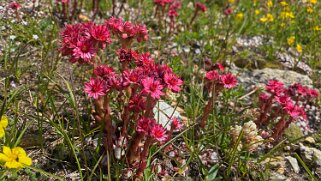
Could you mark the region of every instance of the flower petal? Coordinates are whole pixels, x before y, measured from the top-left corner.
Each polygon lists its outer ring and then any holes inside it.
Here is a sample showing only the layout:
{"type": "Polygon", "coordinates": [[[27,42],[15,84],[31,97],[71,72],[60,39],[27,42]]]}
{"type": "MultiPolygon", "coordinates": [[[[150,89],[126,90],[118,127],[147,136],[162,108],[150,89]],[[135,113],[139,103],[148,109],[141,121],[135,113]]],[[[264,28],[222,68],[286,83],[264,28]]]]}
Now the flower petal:
{"type": "Polygon", "coordinates": [[[24,149],[20,147],[16,147],[12,149],[12,153],[18,155],[18,157],[25,157],[26,155],[26,153],[24,149]]]}
{"type": "Polygon", "coordinates": [[[8,120],[6,116],[2,116],[1,119],[0,123],[0,127],[5,128],[6,128],[8,124],[8,120]]]}
{"type": "Polygon", "coordinates": [[[0,162],[5,162],[9,161],[9,159],[5,154],[1,153],[0,154],[0,162]]]}
{"type": "Polygon", "coordinates": [[[26,157],[19,157],[19,162],[25,165],[30,166],[32,163],[32,159],[30,157],[24,156],[26,157]]]}
{"type": "Polygon", "coordinates": [[[10,148],[6,146],[3,146],[3,153],[7,156],[13,155],[12,154],[12,152],[10,148]]]}
{"type": "Polygon", "coordinates": [[[24,166],[22,164],[16,161],[9,161],[11,162],[6,162],[5,165],[5,167],[10,168],[21,168],[24,166]]]}
{"type": "Polygon", "coordinates": [[[5,130],[0,126],[0,138],[2,138],[5,134],[5,130]]]}

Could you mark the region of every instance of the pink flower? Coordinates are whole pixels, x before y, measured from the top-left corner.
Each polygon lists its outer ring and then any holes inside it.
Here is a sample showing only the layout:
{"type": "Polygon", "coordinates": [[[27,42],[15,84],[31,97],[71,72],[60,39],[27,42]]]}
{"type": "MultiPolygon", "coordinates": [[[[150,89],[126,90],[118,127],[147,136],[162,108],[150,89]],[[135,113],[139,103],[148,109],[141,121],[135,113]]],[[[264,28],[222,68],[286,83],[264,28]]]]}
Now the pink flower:
{"type": "Polygon", "coordinates": [[[80,58],[84,60],[85,62],[89,63],[92,58],[93,57],[94,57],[96,53],[96,49],[95,49],[93,44],[92,41],[79,41],[77,44],[77,48],[76,46],[73,50],[73,55],[76,59],[80,59],[80,58]]]}
{"type": "Polygon", "coordinates": [[[305,113],[303,109],[298,106],[293,104],[294,103],[288,103],[285,107],[286,112],[293,118],[296,118],[300,116],[304,116],[305,113]]]}
{"type": "Polygon", "coordinates": [[[237,81],[236,77],[230,73],[222,75],[220,77],[220,83],[223,84],[224,87],[228,89],[236,87],[237,81]]]}
{"type": "Polygon", "coordinates": [[[225,15],[229,15],[233,13],[233,9],[230,7],[229,7],[225,9],[224,12],[225,15]]]}
{"type": "Polygon", "coordinates": [[[177,93],[178,92],[182,89],[180,87],[183,83],[184,82],[175,75],[171,73],[165,73],[164,78],[165,83],[166,83],[168,88],[172,90],[172,91],[177,93]]]}
{"type": "Polygon", "coordinates": [[[105,65],[101,65],[97,66],[94,70],[94,74],[99,77],[103,79],[104,80],[108,80],[111,76],[115,76],[115,73],[113,68],[111,67],[109,67],[105,65]]]}
{"type": "Polygon", "coordinates": [[[125,49],[121,48],[117,50],[116,54],[117,54],[120,61],[121,62],[130,62],[136,60],[138,57],[139,56],[138,53],[133,50],[129,49],[125,49]]]}
{"type": "Polygon", "coordinates": [[[178,16],[177,10],[181,7],[181,3],[179,2],[174,2],[176,3],[172,3],[169,8],[168,15],[170,17],[174,17],[178,16]]]}
{"type": "Polygon", "coordinates": [[[80,35],[78,34],[81,30],[82,32],[82,25],[80,24],[77,24],[73,25],[66,25],[65,28],[60,34],[62,41],[63,46],[67,48],[71,48],[71,49],[77,46],[78,39],[80,39],[80,35]]]}
{"type": "Polygon", "coordinates": [[[135,69],[127,70],[123,71],[122,76],[123,74],[123,82],[124,86],[128,86],[130,84],[138,84],[141,80],[142,74],[141,69],[137,68],[135,69]]]}
{"type": "Polygon", "coordinates": [[[133,96],[129,101],[128,104],[130,110],[134,112],[139,112],[145,110],[146,106],[146,102],[145,97],[138,95],[133,96]]]}
{"type": "Polygon", "coordinates": [[[216,70],[212,70],[207,72],[205,77],[209,80],[211,81],[215,81],[219,80],[220,76],[218,72],[216,70]]]}
{"type": "Polygon", "coordinates": [[[117,33],[123,31],[123,23],[122,19],[113,17],[112,17],[106,21],[105,24],[115,33],[117,33]]]}
{"type": "Polygon", "coordinates": [[[135,25],[129,22],[125,22],[123,25],[123,31],[121,31],[122,35],[121,33],[121,38],[126,39],[131,38],[135,36],[137,32],[136,30],[137,30],[135,25]]]}
{"type": "Polygon", "coordinates": [[[148,94],[150,94],[152,98],[156,99],[160,99],[160,95],[161,96],[165,94],[162,92],[163,87],[158,80],[154,80],[153,78],[149,77],[148,77],[144,79],[143,78],[142,83],[144,88],[143,91],[148,94]]]}
{"type": "Polygon", "coordinates": [[[266,86],[266,91],[270,92],[270,93],[278,95],[279,94],[282,92],[284,92],[284,84],[281,82],[277,80],[269,80],[266,86]]]}
{"type": "Polygon", "coordinates": [[[142,66],[149,65],[153,63],[154,63],[154,61],[151,57],[149,52],[145,53],[143,53],[139,55],[137,59],[136,58],[135,62],[137,65],[138,66],[142,66]]]}
{"type": "MultiPolygon", "coordinates": [[[[145,41],[149,40],[148,39],[148,31],[145,25],[140,25],[134,24],[130,22],[123,22],[122,19],[120,19],[112,17],[105,22],[109,29],[111,29],[114,35],[115,34],[123,43],[125,39],[126,40],[132,40],[132,38],[136,38],[138,42],[145,41]]],[[[130,42],[125,42],[127,43],[131,42],[129,41],[130,42]]]]}
{"type": "Polygon", "coordinates": [[[93,25],[90,30],[90,32],[93,38],[100,43],[100,46],[103,50],[105,47],[106,43],[111,43],[110,34],[108,29],[107,26],[103,25],[93,25]]]}
{"type": "Polygon", "coordinates": [[[224,68],[223,64],[219,63],[216,63],[214,66],[214,68],[218,69],[222,72],[223,72],[225,68],[224,68]]]}
{"type": "Polygon", "coordinates": [[[194,5],[197,10],[201,10],[202,12],[206,12],[207,11],[207,7],[203,4],[199,2],[196,2],[195,5],[194,5]]]}
{"type": "Polygon", "coordinates": [[[137,123],[136,130],[136,131],[145,135],[147,135],[150,131],[153,126],[154,126],[155,122],[155,120],[153,119],[151,119],[143,117],[139,119],[137,123]]]}
{"type": "Polygon", "coordinates": [[[163,142],[167,140],[168,136],[166,133],[166,132],[165,128],[161,125],[159,124],[154,125],[151,129],[150,134],[151,138],[152,137],[158,141],[161,142],[163,142]]]}
{"type": "Polygon", "coordinates": [[[90,79],[89,83],[85,83],[85,87],[84,91],[89,95],[87,96],[94,98],[92,99],[96,99],[100,96],[101,96],[105,95],[105,91],[106,91],[103,81],[97,78],[96,79],[92,78],[93,79],[90,79]]]}
{"type": "Polygon", "coordinates": [[[319,94],[318,90],[314,89],[309,89],[308,91],[308,95],[311,97],[315,98],[319,97],[320,94],[319,94]]]}
{"type": "Polygon", "coordinates": [[[289,87],[287,91],[288,91],[290,95],[295,96],[297,96],[297,94],[303,96],[307,96],[309,93],[309,88],[304,86],[303,85],[299,83],[296,83],[290,86],[289,87]]]}
{"type": "Polygon", "coordinates": [[[171,128],[174,130],[178,130],[182,128],[182,125],[179,119],[175,117],[173,118],[172,119],[171,128]]]}
{"type": "Polygon", "coordinates": [[[58,3],[66,4],[70,1],[68,0],[56,0],[56,3],[58,3]]]}
{"type": "Polygon", "coordinates": [[[16,10],[21,8],[21,5],[17,2],[13,2],[9,4],[9,8],[12,9],[16,10]]]}
{"type": "Polygon", "coordinates": [[[166,4],[170,4],[174,1],[172,0],[154,0],[154,3],[157,5],[161,6],[165,6],[166,4]]]}
{"type": "Polygon", "coordinates": [[[261,93],[259,96],[259,100],[263,102],[265,102],[271,97],[269,95],[265,93],[261,93]]]}
{"type": "Polygon", "coordinates": [[[136,30],[137,35],[136,36],[137,42],[147,41],[148,39],[148,31],[145,25],[137,25],[136,30]]]}
{"type": "Polygon", "coordinates": [[[275,98],[276,101],[283,106],[285,106],[289,104],[292,104],[293,102],[291,98],[287,95],[276,95],[275,98]]]}
{"type": "Polygon", "coordinates": [[[297,83],[293,86],[295,86],[297,93],[303,96],[306,96],[308,93],[308,88],[304,86],[299,83],[297,83]]]}

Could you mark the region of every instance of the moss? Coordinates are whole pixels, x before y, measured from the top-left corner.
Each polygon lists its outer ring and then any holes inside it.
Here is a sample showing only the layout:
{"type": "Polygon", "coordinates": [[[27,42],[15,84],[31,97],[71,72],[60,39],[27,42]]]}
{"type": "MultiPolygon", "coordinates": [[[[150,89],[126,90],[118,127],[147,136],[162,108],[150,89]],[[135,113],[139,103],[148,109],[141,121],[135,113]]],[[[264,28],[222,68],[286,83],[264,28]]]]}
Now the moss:
{"type": "Polygon", "coordinates": [[[283,67],[280,63],[276,62],[267,61],[265,64],[264,68],[280,69],[284,68],[283,67]]]}
{"type": "Polygon", "coordinates": [[[300,127],[294,124],[292,124],[289,126],[290,127],[286,129],[284,133],[285,137],[291,141],[299,138],[304,136],[303,132],[301,131],[300,127]]]}

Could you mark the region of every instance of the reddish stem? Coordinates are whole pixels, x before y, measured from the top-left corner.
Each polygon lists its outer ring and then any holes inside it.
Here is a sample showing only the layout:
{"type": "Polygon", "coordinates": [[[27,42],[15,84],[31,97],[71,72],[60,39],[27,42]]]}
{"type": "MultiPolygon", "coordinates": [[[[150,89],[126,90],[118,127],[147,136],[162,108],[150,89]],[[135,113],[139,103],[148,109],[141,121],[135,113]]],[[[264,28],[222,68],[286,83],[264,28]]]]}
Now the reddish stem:
{"type": "Polygon", "coordinates": [[[213,107],[216,95],[215,84],[214,84],[209,87],[212,87],[212,91],[211,92],[212,94],[208,102],[204,108],[203,115],[200,120],[200,126],[201,128],[205,128],[205,127],[207,123],[208,118],[210,114],[213,109],[213,107]]]}
{"type": "Polygon", "coordinates": [[[139,144],[144,137],[144,135],[140,133],[136,132],[136,133],[133,138],[132,141],[132,142],[129,149],[128,150],[127,154],[127,158],[129,162],[129,163],[133,163],[136,160],[138,160],[139,154],[139,144]]]}
{"type": "Polygon", "coordinates": [[[104,117],[105,125],[105,129],[107,136],[106,138],[107,150],[109,150],[110,153],[112,153],[113,146],[112,139],[112,122],[110,114],[111,113],[109,105],[109,96],[107,95],[105,96],[104,105],[105,113],[104,117]]]}
{"type": "Polygon", "coordinates": [[[147,159],[150,145],[152,144],[153,140],[154,139],[150,137],[149,136],[145,142],[143,151],[141,153],[140,158],[140,162],[138,170],[137,168],[136,174],[134,180],[137,178],[141,180],[143,176],[143,173],[146,167],[147,163],[147,159]]]}
{"type": "Polygon", "coordinates": [[[273,94],[263,106],[262,105],[261,113],[259,117],[255,122],[259,127],[262,125],[266,124],[268,121],[268,116],[267,114],[270,109],[271,109],[272,105],[272,101],[274,97],[274,96],[273,94]]]}
{"type": "Polygon", "coordinates": [[[112,16],[116,15],[115,14],[116,3],[115,0],[112,0],[112,16]]]}
{"type": "Polygon", "coordinates": [[[194,14],[189,24],[188,23],[188,27],[191,27],[192,24],[196,18],[198,14],[198,11],[200,10],[196,9],[194,14]]]}
{"type": "Polygon", "coordinates": [[[77,4],[78,0],[74,0],[73,5],[72,13],[71,14],[70,21],[71,21],[75,18],[76,10],[77,12],[77,8],[78,2],[77,4]]]}

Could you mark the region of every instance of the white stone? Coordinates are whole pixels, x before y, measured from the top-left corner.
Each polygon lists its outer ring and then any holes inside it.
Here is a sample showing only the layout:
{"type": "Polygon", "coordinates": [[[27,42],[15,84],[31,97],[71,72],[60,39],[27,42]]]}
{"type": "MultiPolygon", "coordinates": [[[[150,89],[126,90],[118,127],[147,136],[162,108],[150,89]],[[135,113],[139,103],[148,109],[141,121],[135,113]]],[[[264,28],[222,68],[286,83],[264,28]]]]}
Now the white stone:
{"type": "Polygon", "coordinates": [[[289,156],[286,156],[288,157],[285,157],[290,163],[295,173],[299,173],[300,171],[300,167],[299,167],[297,159],[293,157],[289,156]]]}
{"type": "Polygon", "coordinates": [[[155,119],[158,123],[163,125],[166,129],[170,130],[171,124],[171,118],[172,118],[176,117],[180,119],[181,117],[180,113],[175,110],[172,106],[168,104],[164,101],[163,100],[159,100],[155,107],[154,107],[153,111],[155,116],[154,117],[155,119]]]}

